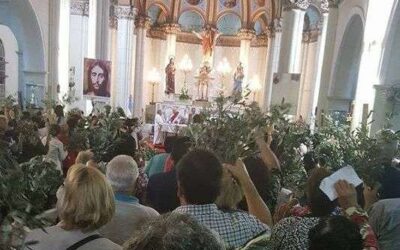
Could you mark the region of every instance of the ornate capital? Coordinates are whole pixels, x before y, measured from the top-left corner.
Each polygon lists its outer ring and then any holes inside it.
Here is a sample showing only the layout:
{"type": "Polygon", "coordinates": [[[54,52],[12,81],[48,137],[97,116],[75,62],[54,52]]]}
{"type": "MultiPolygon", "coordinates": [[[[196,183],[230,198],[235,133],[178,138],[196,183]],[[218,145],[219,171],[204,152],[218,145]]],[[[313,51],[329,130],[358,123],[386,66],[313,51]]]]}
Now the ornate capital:
{"type": "Polygon", "coordinates": [[[256,36],[256,39],[253,40],[251,46],[254,47],[267,47],[268,45],[268,35],[266,33],[262,33],[262,34],[256,36]]]}
{"type": "Polygon", "coordinates": [[[283,5],[283,10],[285,11],[289,11],[293,9],[297,9],[306,10],[310,5],[310,0],[284,0],[283,5]]]}
{"type": "Polygon", "coordinates": [[[118,1],[116,0],[111,0],[111,3],[109,11],[109,27],[112,29],[118,29],[118,19],[116,10],[118,6],[118,1]]]}
{"type": "Polygon", "coordinates": [[[77,15],[88,16],[89,14],[89,1],[87,0],[72,0],[70,4],[70,11],[71,15],[77,15]]]}
{"type": "Polygon", "coordinates": [[[169,24],[164,24],[162,27],[163,29],[166,34],[178,34],[181,30],[180,25],[176,23],[167,23],[169,24]]]}
{"type": "Polygon", "coordinates": [[[275,37],[275,33],[278,32],[282,32],[282,18],[276,18],[276,20],[275,18],[269,27],[267,31],[268,36],[271,37],[275,37]]]}
{"type": "Polygon", "coordinates": [[[128,19],[133,20],[137,12],[137,9],[129,7],[130,6],[117,6],[117,8],[115,10],[116,13],[115,14],[118,18],[119,19],[128,19]]]}
{"type": "Polygon", "coordinates": [[[312,43],[317,42],[320,35],[321,35],[321,31],[318,29],[314,29],[307,31],[303,32],[303,37],[302,41],[305,43],[312,43]]]}
{"type": "Polygon", "coordinates": [[[338,8],[338,7],[341,2],[341,0],[328,0],[329,4],[329,8],[338,8]]]}
{"type": "Polygon", "coordinates": [[[135,18],[135,28],[138,29],[149,29],[151,24],[151,20],[148,16],[144,16],[140,15],[135,18]]]}
{"type": "Polygon", "coordinates": [[[329,11],[329,1],[327,0],[321,0],[321,4],[320,7],[322,11],[322,13],[328,13],[329,11]]]}
{"type": "Polygon", "coordinates": [[[240,29],[238,34],[236,35],[242,40],[252,40],[255,36],[256,34],[254,30],[250,29],[240,29]]]}

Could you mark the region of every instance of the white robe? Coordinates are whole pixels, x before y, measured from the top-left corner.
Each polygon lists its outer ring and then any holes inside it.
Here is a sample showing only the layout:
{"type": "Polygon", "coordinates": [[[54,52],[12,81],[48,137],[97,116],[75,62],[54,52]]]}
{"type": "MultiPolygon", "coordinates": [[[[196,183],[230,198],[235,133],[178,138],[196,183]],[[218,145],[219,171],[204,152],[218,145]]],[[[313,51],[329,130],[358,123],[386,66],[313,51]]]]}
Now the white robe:
{"type": "Polygon", "coordinates": [[[161,115],[157,114],[156,113],[154,128],[154,134],[153,143],[156,144],[163,144],[164,142],[164,135],[162,131],[161,132],[162,126],[162,125],[164,122],[164,121],[161,115]]]}

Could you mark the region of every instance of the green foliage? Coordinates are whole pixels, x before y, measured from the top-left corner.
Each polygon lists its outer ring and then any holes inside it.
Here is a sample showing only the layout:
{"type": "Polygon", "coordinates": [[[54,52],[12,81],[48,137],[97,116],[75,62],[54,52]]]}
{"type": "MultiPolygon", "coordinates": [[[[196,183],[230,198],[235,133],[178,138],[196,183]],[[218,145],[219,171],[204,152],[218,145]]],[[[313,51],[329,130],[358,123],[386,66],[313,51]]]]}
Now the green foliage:
{"type": "Polygon", "coordinates": [[[207,149],[215,153],[223,162],[233,163],[240,157],[244,158],[255,153],[254,148],[256,128],[265,127],[268,121],[256,104],[247,105],[243,102],[238,101],[229,97],[221,96],[217,98],[215,106],[205,110],[204,115],[205,119],[203,124],[194,124],[190,125],[187,131],[188,135],[192,140],[195,147],[207,149]]]}
{"type": "Polygon", "coordinates": [[[36,157],[25,163],[18,165],[9,155],[6,148],[2,147],[0,151],[0,177],[1,181],[0,186],[0,223],[1,227],[0,244],[0,248],[3,247],[7,249],[12,245],[18,245],[22,244],[25,231],[24,227],[27,226],[32,228],[43,227],[47,222],[37,217],[36,216],[53,207],[56,201],[56,192],[58,188],[62,183],[62,176],[53,163],[43,161],[43,157],[36,157]]]}

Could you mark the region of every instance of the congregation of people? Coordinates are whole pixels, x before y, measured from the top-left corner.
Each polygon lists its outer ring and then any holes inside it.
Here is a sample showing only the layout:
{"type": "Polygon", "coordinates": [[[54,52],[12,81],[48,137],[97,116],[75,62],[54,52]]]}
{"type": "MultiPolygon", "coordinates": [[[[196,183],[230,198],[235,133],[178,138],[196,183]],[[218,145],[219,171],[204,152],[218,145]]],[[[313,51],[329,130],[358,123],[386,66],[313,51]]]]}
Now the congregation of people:
{"type": "MultiPolygon", "coordinates": [[[[347,250],[376,249],[391,250],[400,249],[400,169],[397,163],[390,163],[380,177],[379,185],[371,186],[365,185],[356,187],[344,180],[336,181],[335,188],[338,198],[332,201],[320,188],[321,181],[333,174],[309,153],[302,158],[307,168],[307,183],[303,194],[295,194],[284,188],[277,180],[281,170],[280,162],[271,148],[274,130],[272,125],[255,139],[259,154],[232,162],[221,162],[215,154],[207,150],[193,147],[191,140],[184,136],[169,136],[165,138],[164,149],[146,162],[140,158],[138,152],[146,143],[147,139],[140,135],[140,124],[124,117],[119,131],[124,139],[113,149],[107,159],[97,160],[93,152],[82,145],[69,145],[69,140],[84,113],[68,117],[64,115],[63,107],[59,105],[54,108],[54,117],[40,112],[32,114],[24,112],[19,119],[11,110],[0,117],[0,136],[13,152],[14,144],[23,144],[22,152],[15,152],[18,162],[24,162],[37,155],[44,155],[46,160],[53,163],[64,178],[63,184],[59,187],[55,206],[54,225],[41,229],[33,229],[25,237],[26,249],[98,249],[155,250],[204,249],[217,250],[228,249],[325,250],[342,249],[347,250]],[[17,126],[26,119],[35,124],[30,140],[22,139],[28,136],[19,134],[17,126]]],[[[90,126],[102,126],[95,115],[90,115],[90,126]]]]}

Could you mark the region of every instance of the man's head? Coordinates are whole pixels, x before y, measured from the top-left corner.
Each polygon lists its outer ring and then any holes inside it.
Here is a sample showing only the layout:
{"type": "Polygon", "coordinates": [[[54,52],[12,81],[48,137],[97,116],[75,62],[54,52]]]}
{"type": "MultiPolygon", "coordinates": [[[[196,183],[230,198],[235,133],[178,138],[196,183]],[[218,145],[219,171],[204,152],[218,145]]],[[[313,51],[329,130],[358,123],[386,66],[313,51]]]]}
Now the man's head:
{"type": "Polygon", "coordinates": [[[177,164],[188,151],[189,153],[190,145],[190,139],[187,137],[177,137],[173,143],[171,155],[172,161],[173,159],[174,164],[177,164]]]}
{"type": "Polygon", "coordinates": [[[162,115],[162,111],[159,109],[158,111],[157,109],[157,114],[162,115]]]}
{"type": "Polygon", "coordinates": [[[139,175],[138,167],[137,164],[131,156],[124,155],[120,155],[113,158],[107,165],[106,176],[114,191],[114,192],[127,193],[134,193],[135,189],[136,182],[139,175]]]}
{"type": "Polygon", "coordinates": [[[179,161],[177,165],[178,195],[182,204],[195,204],[197,205],[214,203],[220,192],[221,181],[222,177],[222,165],[215,155],[209,151],[197,149],[188,153],[179,161]]]}
{"type": "Polygon", "coordinates": [[[187,215],[176,213],[168,213],[155,218],[145,223],[140,230],[133,234],[133,237],[124,244],[124,250],[144,250],[149,249],[172,250],[185,250],[189,249],[194,250],[200,250],[204,249],[213,250],[220,250],[224,249],[223,245],[216,239],[212,232],[187,215]]]}

